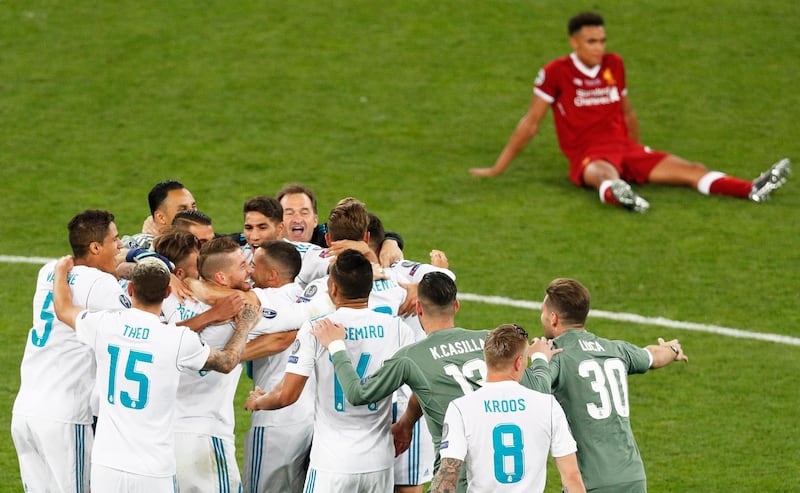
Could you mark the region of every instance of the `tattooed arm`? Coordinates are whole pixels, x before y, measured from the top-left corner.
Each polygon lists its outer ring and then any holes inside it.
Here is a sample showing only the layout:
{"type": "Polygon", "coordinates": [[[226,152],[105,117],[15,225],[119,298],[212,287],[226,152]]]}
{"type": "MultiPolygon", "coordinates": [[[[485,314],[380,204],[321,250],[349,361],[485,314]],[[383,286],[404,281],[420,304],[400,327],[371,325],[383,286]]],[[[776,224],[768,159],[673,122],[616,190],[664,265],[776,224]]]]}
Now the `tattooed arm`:
{"type": "Polygon", "coordinates": [[[439,468],[431,484],[429,493],[454,493],[459,482],[460,472],[464,461],[452,458],[443,458],[439,468]]]}
{"type": "Polygon", "coordinates": [[[249,331],[256,323],[260,314],[257,306],[249,303],[245,303],[241,311],[235,318],[235,328],[233,334],[226,344],[224,348],[220,350],[212,348],[203,370],[213,370],[224,373],[228,373],[234,369],[239,363],[249,331]]]}

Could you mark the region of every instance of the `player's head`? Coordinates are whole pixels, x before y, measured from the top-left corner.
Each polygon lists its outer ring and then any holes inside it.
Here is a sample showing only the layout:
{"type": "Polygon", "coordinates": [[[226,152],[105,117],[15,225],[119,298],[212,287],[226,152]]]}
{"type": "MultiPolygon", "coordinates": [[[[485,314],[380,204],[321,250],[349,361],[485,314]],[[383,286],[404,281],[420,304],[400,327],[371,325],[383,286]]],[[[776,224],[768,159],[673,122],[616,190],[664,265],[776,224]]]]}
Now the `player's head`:
{"type": "Polygon", "coordinates": [[[380,219],[372,213],[368,213],[369,221],[367,230],[369,234],[369,245],[371,250],[377,254],[379,254],[383,242],[385,238],[385,231],[382,223],[380,219]]]}
{"type": "Polygon", "coordinates": [[[582,12],[572,17],[568,22],[568,31],[570,38],[570,43],[576,55],[583,64],[589,67],[600,65],[603,56],[605,52],[606,40],[603,17],[598,14],[593,12],[582,12]]]}
{"type": "Polygon", "coordinates": [[[510,373],[521,375],[527,365],[528,334],[523,328],[516,324],[503,324],[489,332],[485,340],[484,356],[489,372],[510,373]]]}
{"type": "Polygon", "coordinates": [[[254,268],[252,276],[255,286],[260,288],[271,287],[279,287],[293,281],[300,272],[302,265],[301,256],[293,244],[282,240],[269,240],[261,243],[254,253],[254,268]]]}
{"type": "Polygon", "coordinates": [[[359,300],[368,298],[373,284],[373,273],[371,263],[359,252],[355,250],[346,250],[337,256],[335,262],[331,265],[328,284],[331,297],[335,303],[339,300],[359,300]]]}
{"type": "Polygon", "coordinates": [[[369,219],[366,207],[363,203],[353,197],[349,197],[339,201],[331,211],[327,221],[327,230],[326,239],[330,242],[341,240],[368,241],[368,229],[369,219]]]}
{"type": "Polygon", "coordinates": [[[122,247],[112,213],[102,210],[86,210],[72,218],[68,224],[69,240],[73,255],[77,262],[94,267],[111,274],[116,274],[117,261],[116,257],[122,247]]]}
{"type": "Polygon", "coordinates": [[[191,233],[202,243],[213,239],[215,235],[212,224],[212,219],[204,213],[196,209],[192,209],[178,212],[174,217],[172,223],[173,229],[179,231],[187,231],[191,233]]]}
{"type": "Polygon", "coordinates": [[[436,319],[452,320],[457,312],[459,305],[457,298],[457,290],[456,285],[452,278],[443,272],[435,271],[425,274],[419,283],[418,288],[417,313],[420,317],[423,327],[425,327],[425,320],[436,319]]]}
{"type": "Polygon", "coordinates": [[[302,242],[309,242],[318,223],[317,200],[312,190],[300,184],[291,184],[283,187],[278,193],[276,197],[283,208],[283,222],[285,227],[284,234],[288,240],[302,242]]]}
{"type": "Polygon", "coordinates": [[[559,278],[552,281],[546,288],[546,295],[542,304],[541,320],[546,338],[553,338],[568,329],[583,329],[590,307],[590,295],[588,289],[575,279],[559,278]]]}
{"type": "Polygon", "coordinates": [[[158,183],[152,188],[148,195],[148,200],[151,214],[155,223],[160,226],[170,226],[174,217],[178,212],[196,208],[196,203],[191,193],[186,189],[182,183],[174,180],[167,180],[158,183]]]}
{"type": "Polygon", "coordinates": [[[172,231],[155,238],[153,246],[155,252],[169,259],[175,266],[173,273],[181,280],[188,278],[199,279],[199,274],[197,264],[200,246],[200,241],[191,233],[187,231],[172,231]]]}
{"type": "Polygon", "coordinates": [[[198,258],[198,271],[203,279],[214,282],[225,287],[246,290],[250,288],[249,282],[252,270],[237,242],[229,237],[219,237],[211,240],[202,245],[198,258]]]}
{"type": "Polygon", "coordinates": [[[145,258],[137,263],[130,278],[129,291],[134,300],[143,305],[147,306],[160,305],[169,293],[170,273],[166,266],[161,260],[154,258],[145,258]]]}
{"type": "Polygon", "coordinates": [[[278,199],[262,195],[246,200],[243,207],[244,219],[244,234],[249,245],[255,249],[264,241],[281,239],[284,233],[283,212],[283,208],[278,199]]]}

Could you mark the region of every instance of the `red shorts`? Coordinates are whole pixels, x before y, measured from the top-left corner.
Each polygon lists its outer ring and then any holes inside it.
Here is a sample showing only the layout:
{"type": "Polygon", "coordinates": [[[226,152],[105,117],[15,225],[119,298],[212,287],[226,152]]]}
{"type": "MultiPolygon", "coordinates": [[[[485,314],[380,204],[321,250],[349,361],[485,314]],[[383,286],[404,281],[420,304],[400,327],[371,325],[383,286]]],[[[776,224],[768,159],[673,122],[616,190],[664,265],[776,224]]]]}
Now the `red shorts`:
{"type": "Polygon", "coordinates": [[[640,184],[646,183],[653,169],[664,159],[670,155],[666,152],[654,151],[647,147],[633,142],[625,144],[613,146],[606,145],[587,148],[581,155],[577,154],[570,158],[570,180],[578,186],[584,186],[583,175],[584,169],[589,163],[599,160],[606,161],[615,167],[624,181],[640,184]]]}

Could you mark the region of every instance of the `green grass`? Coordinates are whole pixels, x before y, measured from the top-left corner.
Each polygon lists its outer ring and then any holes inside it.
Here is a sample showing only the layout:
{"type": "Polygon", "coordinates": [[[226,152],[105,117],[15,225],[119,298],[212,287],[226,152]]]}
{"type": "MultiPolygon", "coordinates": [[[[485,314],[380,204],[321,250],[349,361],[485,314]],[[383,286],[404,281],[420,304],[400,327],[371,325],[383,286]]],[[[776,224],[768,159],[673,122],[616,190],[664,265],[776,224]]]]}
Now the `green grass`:
{"type": "MultiPolygon", "coordinates": [[[[147,213],[146,193],[155,182],[174,177],[186,183],[219,232],[240,230],[242,201],[256,194],[272,194],[286,182],[301,181],[318,191],[322,216],[341,197],[355,195],[407,240],[407,257],[422,260],[433,247],[447,251],[461,291],[539,301],[546,283],[558,275],[578,278],[592,290],[594,308],[797,336],[799,323],[798,185],[792,180],[769,204],[759,205],[653,185],[640,189],[653,207],[646,216],[631,215],[600,204],[595,193],[572,187],[548,117],[534,141],[503,176],[488,180],[468,176],[467,168],[491,165],[529,104],[533,77],[544,62],[568,52],[565,19],[588,5],[581,2],[372,2],[362,1],[310,2],[69,2],[9,0],[0,7],[0,153],[5,201],[0,214],[0,254],[57,256],[68,252],[65,223],[76,213],[91,207],[112,209],[122,232],[136,232],[147,213]]],[[[782,156],[798,158],[796,66],[800,4],[778,0],[642,1],[603,5],[610,49],[625,56],[630,93],[645,143],[748,179],[782,156]]],[[[648,345],[661,335],[680,338],[692,362],[631,379],[633,422],[653,492],[700,491],[798,491],[798,398],[792,377],[800,372],[798,347],[590,318],[590,328],[601,334],[648,345]]],[[[2,337],[0,420],[6,430],[19,381],[18,367],[31,317],[30,304],[38,265],[0,264],[0,333],[2,337]]],[[[480,329],[515,320],[538,334],[538,312],[465,301],[457,322],[480,329]]],[[[0,491],[20,491],[16,457],[9,435],[0,444],[0,491]]],[[[236,435],[241,439],[248,421],[242,411],[236,435]]],[[[546,491],[560,491],[553,475],[546,491]]]]}

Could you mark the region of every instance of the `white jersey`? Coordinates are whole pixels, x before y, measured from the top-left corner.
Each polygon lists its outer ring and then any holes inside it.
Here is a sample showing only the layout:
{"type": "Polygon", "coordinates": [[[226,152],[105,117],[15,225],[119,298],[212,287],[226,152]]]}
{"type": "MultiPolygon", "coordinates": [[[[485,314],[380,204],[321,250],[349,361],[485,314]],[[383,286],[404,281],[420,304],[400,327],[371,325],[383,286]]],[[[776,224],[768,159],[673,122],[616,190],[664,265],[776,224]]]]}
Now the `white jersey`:
{"type": "MultiPolygon", "coordinates": [[[[302,289],[297,283],[291,283],[278,288],[254,288],[253,291],[261,302],[262,317],[248,335],[248,341],[263,335],[298,329],[311,317],[307,314],[309,304],[297,303],[297,299],[302,293],[302,289]]],[[[312,421],[315,389],[315,379],[309,378],[297,402],[284,408],[276,410],[259,410],[252,413],[252,426],[284,426],[296,423],[312,421]]],[[[273,388],[282,380],[291,351],[291,346],[282,352],[253,360],[251,364],[251,374],[255,385],[267,391],[273,388]]]]}
{"type": "Polygon", "coordinates": [[[125,311],[80,312],[76,324],[76,332],[79,339],[94,349],[98,368],[97,386],[100,397],[100,410],[91,462],[107,467],[136,474],[159,477],[176,474],[174,443],[174,421],[176,397],[180,371],[197,371],[205,365],[211,349],[187,328],[163,324],[156,315],[137,309],[125,311]]]}
{"type": "MultiPolygon", "coordinates": [[[[181,372],[177,395],[175,431],[209,435],[234,442],[235,413],[233,403],[242,367],[239,365],[227,374],[213,371],[181,372]]],[[[189,319],[209,310],[211,306],[200,301],[184,301],[173,295],[167,298],[162,306],[162,319],[173,324],[189,319]]],[[[199,333],[200,339],[211,347],[223,349],[234,332],[233,322],[206,326],[199,333]]]]}
{"type": "MultiPolygon", "coordinates": [[[[28,416],[43,417],[66,423],[91,424],[93,419],[90,403],[95,381],[95,359],[91,348],[79,341],[73,329],[55,318],[52,293],[55,261],[51,261],[40,269],[33,301],[33,325],[29,333],[21,365],[21,386],[13,406],[13,413],[28,416]]],[[[110,309],[126,309],[130,307],[130,301],[113,275],[86,266],[74,266],[68,276],[73,304],[77,305],[92,311],[110,309]]]]}
{"type": "MultiPolygon", "coordinates": [[[[306,322],[300,330],[286,368],[287,372],[308,376],[315,374],[317,378],[314,430],[311,454],[311,467],[318,470],[349,474],[379,471],[392,467],[394,456],[393,440],[390,432],[391,416],[391,398],[387,397],[376,403],[355,407],[347,401],[335,375],[329,353],[310,332],[312,323],[306,322]]],[[[412,331],[401,319],[368,309],[340,308],[326,318],[345,327],[345,346],[358,374],[365,377],[375,372],[398,348],[411,343],[414,339],[412,331]]]]}
{"type": "MultiPolygon", "coordinates": [[[[376,311],[397,316],[400,308],[406,298],[408,292],[393,279],[374,279],[368,301],[368,307],[376,311]]],[[[304,290],[300,299],[310,305],[309,312],[312,316],[324,315],[334,311],[335,307],[328,293],[328,275],[325,276],[310,283],[304,290]]]]}
{"type": "Polygon", "coordinates": [[[571,434],[562,408],[553,396],[528,389],[513,381],[487,382],[478,390],[454,400],[449,404],[445,417],[440,450],[440,458],[453,458],[466,462],[467,472],[468,492],[544,492],[548,449],[554,457],[561,457],[576,452],[576,444],[571,434]]]}
{"type": "Polygon", "coordinates": [[[391,277],[397,281],[407,283],[419,283],[425,274],[431,272],[442,272],[448,275],[451,279],[455,280],[456,276],[453,272],[446,268],[433,266],[432,264],[421,263],[403,259],[392,264],[391,268],[385,269],[386,273],[390,273],[391,277]]]}
{"type": "Polygon", "coordinates": [[[326,257],[327,251],[328,250],[310,243],[296,242],[288,241],[297,249],[301,256],[302,264],[301,270],[294,281],[304,287],[313,281],[327,275],[331,259],[326,257]]]}

